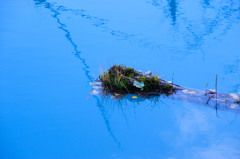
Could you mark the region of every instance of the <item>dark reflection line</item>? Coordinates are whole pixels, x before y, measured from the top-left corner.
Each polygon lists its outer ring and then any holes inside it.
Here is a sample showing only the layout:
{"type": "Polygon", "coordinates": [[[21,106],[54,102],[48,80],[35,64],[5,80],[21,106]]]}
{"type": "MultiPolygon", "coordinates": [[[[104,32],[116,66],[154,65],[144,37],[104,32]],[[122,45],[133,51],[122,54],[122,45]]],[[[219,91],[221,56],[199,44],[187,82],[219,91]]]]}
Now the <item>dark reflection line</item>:
{"type": "Polygon", "coordinates": [[[83,68],[84,71],[89,81],[89,82],[93,80],[93,77],[89,75],[90,71],[88,70],[89,68],[90,67],[86,64],[86,60],[84,59],[80,56],[81,52],[78,50],[78,46],[73,41],[71,37],[71,35],[69,31],[69,30],[66,29],[67,25],[61,22],[60,18],[58,17],[60,14],[60,12],[57,12],[59,11],[54,9],[52,4],[48,2],[45,1],[47,0],[34,0],[37,7],[39,5],[44,5],[44,7],[48,9],[55,14],[51,16],[55,19],[56,19],[57,22],[60,26],[58,28],[65,32],[65,36],[70,43],[74,49],[74,56],[78,58],[78,60],[79,58],[84,67],[83,68]]]}
{"type": "MultiPolygon", "coordinates": [[[[223,6],[219,11],[215,18],[209,22],[207,21],[210,19],[205,19],[204,17],[202,22],[207,29],[206,29],[205,33],[199,35],[191,29],[195,27],[189,23],[191,23],[191,21],[188,21],[185,17],[185,20],[183,17],[184,23],[189,25],[186,28],[192,36],[194,41],[194,43],[192,44],[190,43],[188,44],[199,48],[203,45],[204,41],[204,37],[209,36],[207,35],[213,34],[219,27],[223,27],[225,28],[220,30],[222,30],[222,32],[217,36],[222,36],[226,34],[227,32],[232,26],[233,20],[232,22],[231,18],[234,14],[235,13],[240,13],[239,8],[237,9],[231,9],[233,8],[233,4],[231,3],[232,4],[228,7],[223,6]],[[222,23],[223,20],[227,20],[228,22],[226,26],[224,27],[224,24],[226,23],[222,23]]],[[[204,9],[207,9],[205,6],[204,9]]],[[[216,36],[215,38],[217,38],[216,36]]]]}
{"type": "MultiPolygon", "coordinates": [[[[178,10],[177,11],[178,3],[174,0],[167,0],[168,4],[169,12],[173,27],[174,25],[179,26],[178,22],[177,24],[177,19],[182,20],[183,20],[183,22],[186,26],[184,27],[188,33],[184,32],[186,44],[191,47],[201,49],[201,47],[204,43],[204,38],[214,33],[219,30],[221,30],[222,31],[213,37],[215,40],[217,37],[225,35],[230,28],[232,27],[232,23],[237,22],[232,19],[235,15],[235,19],[240,19],[240,7],[239,5],[237,8],[233,8],[237,5],[232,1],[227,5],[229,6],[223,5],[220,9],[212,7],[209,0],[201,0],[201,4],[203,4],[202,6],[205,10],[209,8],[213,9],[218,12],[217,13],[216,17],[213,19],[202,17],[202,23],[204,26],[205,32],[201,33],[198,33],[193,30],[196,27],[192,24],[192,21],[187,19],[182,16],[180,18],[180,15],[184,15],[184,12],[177,14],[178,10]],[[227,22],[222,23],[225,19],[227,22]],[[220,27],[224,27],[225,28],[220,28],[220,27]],[[187,34],[189,33],[190,35],[187,34]]],[[[151,4],[156,7],[162,10],[163,10],[164,6],[156,0],[152,0],[151,4]]]]}
{"type": "MultiPolygon", "coordinates": [[[[167,0],[168,4],[168,11],[170,12],[170,16],[172,21],[172,25],[175,25],[176,24],[177,16],[177,4],[176,0],[167,0]]],[[[147,2],[156,7],[161,7],[161,4],[157,1],[159,0],[152,0],[152,2],[147,2]]]]}
{"type": "MultiPolygon", "coordinates": [[[[191,21],[188,21],[186,18],[182,20],[184,20],[185,24],[189,24],[188,25],[186,28],[192,35],[194,41],[193,46],[200,48],[203,45],[204,41],[204,37],[208,36],[209,35],[214,33],[219,27],[224,26],[225,22],[224,24],[222,23],[223,19],[228,21],[228,23],[225,27],[224,29],[220,29],[222,30],[221,36],[226,34],[228,30],[230,30],[232,23],[231,16],[233,16],[235,12],[239,12],[239,9],[230,9],[233,8],[232,3],[227,11],[225,6],[221,8],[215,18],[209,22],[207,21],[210,19],[206,19],[204,17],[202,23],[203,23],[206,28],[207,26],[206,32],[201,35],[199,35],[191,29],[195,27],[189,23],[191,23],[191,21]]],[[[204,9],[207,9],[205,6],[204,9]]],[[[191,45],[190,42],[189,45],[191,45]]]]}
{"type": "Polygon", "coordinates": [[[218,86],[217,88],[218,82],[218,75],[216,75],[215,87],[216,93],[216,107],[215,105],[216,113],[216,117],[220,117],[218,114],[218,88],[217,90],[218,86]]]}
{"type": "MultiPolygon", "coordinates": [[[[60,12],[59,12],[53,8],[53,5],[45,0],[34,0],[35,2],[35,6],[43,5],[44,7],[44,8],[48,9],[55,14],[51,16],[57,21],[57,22],[60,26],[58,28],[65,32],[65,36],[70,43],[74,49],[74,55],[80,60],[83,65],[83,69],[89,81],[93,81],[94,80],[92,76],[89,75],[90,71],[88,69],[90,68],[87,64],[85,59],[80,56],[81,54],[81,53],[78,49],[78,47],[71,37],[70,31],[67,28],[66,24],[63,23],[58,16],[60,15],[60,12]]],[[[105,124],[108,132],[111,137],[112,137],[113,141],[117,144],[119,148],[121,148],[121,144],[120,143],[114,134],[110,125],[109,119],[107,118],[107,114],[105,108],[100,102],[98,98],[99,97],[94,96],[94,97],[97,101],[97,106],[99,109],[103,118],[105,124]]]]}
{"type": "Polygon", "coordinates": [[[107,117],[107,114],[105,108],[101,103],[98,97],[97,96],[93,96],[97,101],[97,106],[99,109],[104,120],[104,122],[107,128],[107,130],[110,136],[111,136],[115,143],[117,143],[118,146],[121,150],[122,148],[120,143],[114,134],[111,128],[110,123],[107,117]]]}
{"type": "Polygon", "coordinates": [[[119,39],[117,40],[127,40],[131,43],[146,47],[151,48],[160,48],[160,46],[159,44],[155,44],[151,39],[145,38],[141,38],[140,36],[133,34],[131,34],[110,28],[107,24],[108,20],[94,16],[93,16],[86,14],[86,11],[78,9],[70,9],[63,6],[58,6],[56,10],[59,11],[66,11],[70,12],[75,15],[79,15],[80,17],[91,21],[93,26],[97,27],[102,29],[103,32],[107,32],[111,34],[111,35],[119,39]]]}
{"type": "Polygon", "coordinates": [[[172,20],[172,24],[175,25],[176,23],[177,14],[176,16],[177,8],[176,0],[170,0],[169,5],[169,9],[171,16],[172,20]]]}

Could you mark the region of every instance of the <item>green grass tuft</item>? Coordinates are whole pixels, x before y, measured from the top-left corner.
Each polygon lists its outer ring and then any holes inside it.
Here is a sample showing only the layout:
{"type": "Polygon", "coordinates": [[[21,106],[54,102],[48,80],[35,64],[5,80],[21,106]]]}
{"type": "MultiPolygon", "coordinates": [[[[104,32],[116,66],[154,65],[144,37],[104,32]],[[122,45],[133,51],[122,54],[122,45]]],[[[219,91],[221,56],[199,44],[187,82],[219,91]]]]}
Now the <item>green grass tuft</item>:
{"type": "Polygon", "coordinates": [[[142,75],[142,73],[137,71],[132,68],[130,68],[120,65],[113,65],[107,72],[101,73],[100,78],[101,82],[102,80],[103,87],[106,91],[110,92],[129,93],[145,93],[154,92],[167,93],[171,94],[174,90],[172,85],[162,81],[159,77],[154,75],[150,76],[146,76],[142,75]],[[133,84],[135,80],[139,82],[143,82],[145,87],[141,88],[143,89],[135,87],[133,84]]]}

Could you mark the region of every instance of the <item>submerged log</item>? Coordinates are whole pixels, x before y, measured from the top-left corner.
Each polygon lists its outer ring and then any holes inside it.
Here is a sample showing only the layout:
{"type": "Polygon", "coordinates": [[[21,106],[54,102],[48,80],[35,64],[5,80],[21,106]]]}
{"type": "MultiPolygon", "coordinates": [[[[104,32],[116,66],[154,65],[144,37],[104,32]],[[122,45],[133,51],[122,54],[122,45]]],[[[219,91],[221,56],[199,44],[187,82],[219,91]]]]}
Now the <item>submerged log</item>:
{"type": "MultiPolygon", "coordinates": [[[[225,110],[229,108],[234,109],[240,109],[240,99],[239,95],[233,94],[219,93],[214,90],[199,90],[183,87],[164,80],[157,75],[153,75],[150,71],[143,73],[132,68],[127,67],[120,65],[114,65],[106,72],[101,73],[98,80],[95,80],[93,88],[94,88],[92,94],[97,94],[95,93],[106,95],[111,95],[117,99],[121,98],[128,94],[134,94],[146,98],[153,96],[172,96],[174,99],[186,101],[193,103],[204,105],[209,105],[213,107],[224,107],[225,110]]],[[[132,96],[135,98],[137,96],[132,96]]]]}

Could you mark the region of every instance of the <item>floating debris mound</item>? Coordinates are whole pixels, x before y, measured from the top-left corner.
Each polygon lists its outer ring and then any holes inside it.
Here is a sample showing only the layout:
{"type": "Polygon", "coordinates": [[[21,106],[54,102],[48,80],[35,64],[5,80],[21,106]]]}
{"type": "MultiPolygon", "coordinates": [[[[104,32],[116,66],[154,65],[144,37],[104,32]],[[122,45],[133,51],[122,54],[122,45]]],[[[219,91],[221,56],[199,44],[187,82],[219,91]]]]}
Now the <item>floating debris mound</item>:
{"type": "Polygon", "coordinates": [[[90,94],[91,95],[109,95],[113,99],[122,99],[124,96],[127,99],[132,100],[136,99],[140,96],[144,98],[149,98],[157,96],[171,96],[172,99],[186,101],[202,105],[207,105],[215,109],[219,109],[226,110],[230,109],[238,112],[240,109],[240,91],[239,94],[229,93],[231,94],[217,92],[217,84],[215,90],[211,89],[199,90],[180,86],[166,81],[161,79],[157,75],[153,75],[150,71],[143,73],[132,68],[127,67],[122,65],[114,65],[106,72],[102,72],[98,80],[97,78],[94,82],[89,84],[94,86],[90,94]],[[132,98],[127,98],[129,94],[132,98]]]}
{"type": "Polygon", "coordinates": [[[100,78],[104,90],[110,93],[116,92],[121,93],[130,93],[134,94],[141,93],[155,94],[156,92],[158,93],[171,94],[175,92],[178,88],[179,87],[161,79],[156,75],[151,75],[153,74],[149,71],[145,72],[147,73],[142,73],[141,71],[137,71],[132,68],[127,67],[120,65],[113,65],[107,72],[101,73],[100,78]]]}

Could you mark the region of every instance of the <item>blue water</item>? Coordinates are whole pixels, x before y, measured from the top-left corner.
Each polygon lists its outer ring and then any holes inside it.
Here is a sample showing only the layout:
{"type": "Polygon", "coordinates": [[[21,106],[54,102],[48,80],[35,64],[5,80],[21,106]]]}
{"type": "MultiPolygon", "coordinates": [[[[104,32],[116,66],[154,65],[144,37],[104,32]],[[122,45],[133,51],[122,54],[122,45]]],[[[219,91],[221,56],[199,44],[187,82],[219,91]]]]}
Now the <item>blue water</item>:
{"type": "Polygon", "coordinates": [[[216,110],[205,105],[195,104],[170,98],[129,99],[115,100],[109,97],[97,96],[88,97],[93,87],[88,83],[99,76],[99,70],[105,70],[115,63],[133,67],[139,70],[157,72],[160,77],[167,80],[174,79],[174,83],[191,88],[205,89],[208,82],[208,89],[215,87],[215,78],[218,74],[218,91],[228,93],[240,93],[240,2],[236,0],[181,0],[90,0],[86,1],[72,0],[0,0],[0,135],[0,159],[7,159],[74,159],[109,159],[129,159],[184,158],[235,159],[240,158],[240,118],[238,112],[216,110]]]}

